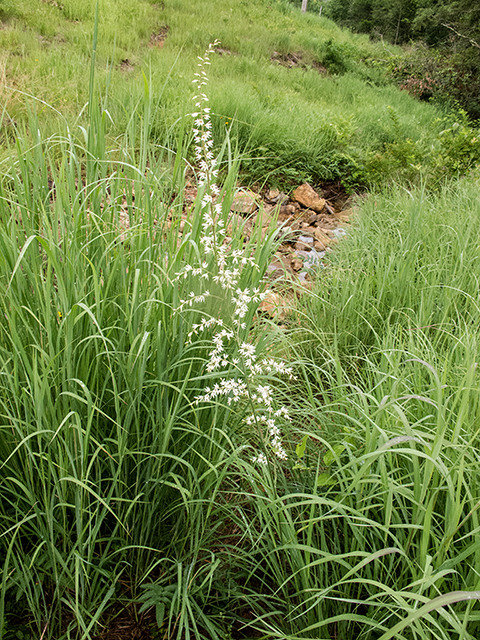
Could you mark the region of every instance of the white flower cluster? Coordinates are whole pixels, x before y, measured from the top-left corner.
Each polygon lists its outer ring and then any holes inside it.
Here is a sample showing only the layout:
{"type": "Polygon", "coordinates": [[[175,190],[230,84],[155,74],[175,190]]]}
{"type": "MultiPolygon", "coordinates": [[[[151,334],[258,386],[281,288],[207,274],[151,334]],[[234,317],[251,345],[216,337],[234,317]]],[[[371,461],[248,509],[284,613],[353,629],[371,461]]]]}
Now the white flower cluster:
{"type": "Polygon", "coordinates": [[[210,358],[206,368],[209,373],[221,367],[225,368],[229,366],[229,362],[224,351],[224,339],[231,340],[234,338],[234,332],[223,329],[214,335],[212,341],[215,345],[213,350],[209,354],[210,358]]]}
{"type": "MultiPolygon", "coordinates": [[[[252,394],[245,380],[232,379],[222,379],[211,388],[206,386],[204,395],[196,397],[197,403],[204,402],[211,402],[220,397],[226,397],[228,406],[246,397],[255,403],[255,412],[244,420],[249,425],[265,425],[269,436],[269,445],[273,453],[281,460],[287,460],[287,455],[282,443],[280,430],[276,422],[276,418],[289,419],[287,408],[283,407],[275,411],[272,404],[271,387],[258,385],[256,392],[252,394]]],[[[261,453],[254,457],[252,461],[267,464],[266,454],[261,453]]]]}
{"type": "MultiPolygon", "coordinates": [[[[256,346],[250,343],[244,342],[237,348],[237,357],[229,359],[225,351],[225,341],[231,341],[234,337],[234,332],[224,329],[213,336],[214,349],[210,352],[206,370],[212,372],[219,369],[241,372],[243,379],[233,378],[223,378],[212,388],[206,386],[204,394],[196,397],[196,403],[211,402],[220,397],[226,397],[228,406],[244,398],[250,400],[256,411],[244,420],[249,425],[265,425],[269,436],[269,445],[273,453],[282,460],[287,460],[287,455],[282,444],[280,430],[276,423],[276,419],[289,420],[288,410],[284,407],[274,410],[274,398],[271,387],[267,385],[255,384],[255,378],[266,373],[276,372],[293,378],[293,370],[282,362],[269,358],[257,363],[256,346]],[[252,381],[252,386],[248,385],[245,380],[252,381]]],[[[266,456],[262,453],[254,458],[255,462],[266,463],[266,456]]]]}
{"type": "Polygon", "coordinates": [[[190,293],[186,300],[180,299],[180,304],[177,311],[183,311],[186,306],[191,307],[195,304],[199,304],[204,302],[206,298],[210,295],[208,291],[204,292],[204,293],[197,295],[194,294],[194,292],[190,292],[190,293]]]}
{"type": "Polygon", "coordinates": [[[209,56],[219,44],[218,40],[210,44],[203,57],[199,56],[199,73],[195,73],[195,78],[193,82],[197,88],[197,94],[194,98],[196,107],[201,111],[191,114],[195,119],[193,131],[195,144],[195,155],[200,170],[198,176],[198,189],[204,188],[204,194],[201,202],[203,219],[201,240],[205,255],[214,252],[217,246],[221,246],[226,232],[220,219],[215,225],[215,218],[219,217],[222,211],[222,205],[214,201],[221,191],[215,181],[218,176],[217,161],[212,151],[213,144],[212,125],[210,115],[210,109],[206,104],[209,100],[203,88],[207,84],[208,79],[205,67],[211,64],[209,56]]]}
{"type": "Polygon", "coordinates": [[[209,318],[203,317],[199,324],[193,324],[191,330],[188,335],[188,342],[191,342],[193,336],[201,333],[209,329],[214,326],[223,326],[223,320],[214,318],[213,317],[209,318]]]}
{"type": "Polygon", "coordinates": [[[187,264],[182,271],[175,274],[176,276],[173,281],[178,281],[182,279],[186,279],[188,276],[199,277],[205,279],[209,279],[208,266],[205,260],[200,267],[195,268],[191,265],[187,264]]]}
{"type": "MultiPolygon", "coordinates": [[[[193,325],[188,337],[189,342],[193,336],[214,328],[218,328],[211,339],[214,347],[209,352],[206,370],[210,373],[222,370],[222,378],[212,387],[206,387],[203,394],[196,397],[197,404],[213,402],[223,398],[229,405],[247,399],[255,412],[246,420],[247,424],[262,425],[266,433],[268,447],[278,458],[285,460],[287,456],[282,444],[280,430],[275,420],[289,419],[286,407],[275,410],[271,386],[258,384],[258,378],[273,373],[293,377],[292,369],[283,362],[270,358],[258,361],[255,345],[244,341],[239,346],[237,332],[247,329],[246,318],[249,310],[263,300],[267,294],[256,288],[243,288],[239,286],[243,266],[258,267],[253,258],[240,249],[232,249],[227,241],[225,226],[221,219],[222,205],[219,201],[220,190],[216,183],[218,175],[218,164],[212,151],[213,144],[211,114],[204,88],[209,80],[205,68],[210,62],[209,56],[220,42],[215,41],[199,59],[199,72],[194,75],[198,94],[193,98],[198,111],[193,114],[194,124],[195,157],[199,168],[198,178],[199,196],[201,200],[202,232],[200,242],[203,249],[202,265],[197,267],[186,265],[176,276],[175,280],[180,281],[192,276],[211,281],[227,292],[233,305],[231,328],[225,327],[225,322],[215,318],[202,318],[201,322],[193,325]],[[214,260],[214,274],[209,274],[209,264],[214,260]]],[[[179,311],[204,301],[209,292],[197,295],[191,291],[186,299],[180,301],[179,311]]],[[[253,461],[267,465],[267,456],[261,452],[253,461]]]]}

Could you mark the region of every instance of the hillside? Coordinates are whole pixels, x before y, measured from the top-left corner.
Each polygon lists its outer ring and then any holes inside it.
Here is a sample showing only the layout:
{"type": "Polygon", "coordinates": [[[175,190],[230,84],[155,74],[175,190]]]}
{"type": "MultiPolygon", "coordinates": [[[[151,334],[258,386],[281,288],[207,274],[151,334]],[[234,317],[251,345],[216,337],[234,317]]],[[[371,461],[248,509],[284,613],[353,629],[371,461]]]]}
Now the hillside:
{"type": "Polygon", "coordinates": [[[465,113],[417,100],[388,80],[399,51],[341,29],[323,16],[304,14],[284,0],[115,0],[1,0],[2,99],[0,173],[0,636],[1,640],[478,640],[479,636],[480,375],[480,200],[478,190],[480,137],[465,113]]]}
{"type": "MultiPolygon", "coordinates": [[[[209,69],[214,135],[218,149],[223,144],[227,129],[233,146],[243,157],[245,180],[290,186],[309,180],[317,184],[341,179],[350,188],[381,182],[393,176],[415,179],[420,169],[442,175],[431,156],[432,144],[437,155],[448,155],[450,145],[437,136],[460,117],[455,115],[447,122],[435,121],[446,115],[400,91],[387,81],[386,66],[396,51],[340,29],[330,21],[311,14],[303,15],[284,0],[188,2],[170,1],[156,4],[143,0],[133,3],[103,0],[99,4],[99,27],[95,69],[95,92],[108,115],[108,134],[113,140],[131,125],[132,114],[143,103],[147,83],[149,96],[149,137],[155,144],[174,146],[186,114],[191,111],[191,79],[196,59],[215,38],[222,43],[209,69]]],[[[29,0],[4,0],[1,11],[0,46],[3,52],[5,114],[3,135],[26,122],[27,109],[24,92],[39,99],[36,108],[44,133],[65,129],[64,117],[74,132],[84,123],[90,88],[90,67],[95,6],[94,0],[56,2],[29,0]]]]}

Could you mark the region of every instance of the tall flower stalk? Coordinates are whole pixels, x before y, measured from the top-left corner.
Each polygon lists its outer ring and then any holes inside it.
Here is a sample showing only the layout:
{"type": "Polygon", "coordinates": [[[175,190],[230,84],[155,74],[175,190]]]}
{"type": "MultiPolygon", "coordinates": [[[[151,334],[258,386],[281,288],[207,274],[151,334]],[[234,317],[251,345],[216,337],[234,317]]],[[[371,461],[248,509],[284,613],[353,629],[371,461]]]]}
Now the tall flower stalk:
{"type": "MultiPolygon", "coordinates": [[[[245,422],[250,425],[257,425],[262,435],[263,451],[254,457],[255,462],[267,464],[271,454],[284,461],[287,457],[281,438],[280,421],[289,419],[286,407],[278,407],[272,387],[263,383],[266,378],[277,375],[293,377],[292,368],[277,359],[259,357],[256,345],[249,341],[248,319],[267,294],[258,287],[242,287],[240,283],[244,269],[248,267],[259,270],[249,248],[235,249],[228,237],[223,216],[222,192],[217,184],[218,172],[218,161],[213,152],[214,142],[212,132],[211,111],[205,88],[208,82],[207,67],[211,64],[210,57],[220,43],[216,41],[208,46],[204,56],[199,56],[198,71],[193,82],[196,86],[194,121],[195,158],[199,170],[198,177],[201,223],[200,243],[202,254],[199,266],[186,265],[176,276],[179,281],[195,276],[211,288],[220,288],[232,312],[227,319],[221,317],[221,309],[217,316],[203,317],[199,323],[193,325],[187,340],[192,341],[194,337],[213,330],[206,368],[207,373],[218,373],[218,380],[196,397],[197,404],[224,401],[230,406],[241,401],[246,402],[252,409],[245,422]]],[[[208,289],[199,295],[192,291],[180,303],[179,311],[196,307],[210,296],[208,289]]]]}

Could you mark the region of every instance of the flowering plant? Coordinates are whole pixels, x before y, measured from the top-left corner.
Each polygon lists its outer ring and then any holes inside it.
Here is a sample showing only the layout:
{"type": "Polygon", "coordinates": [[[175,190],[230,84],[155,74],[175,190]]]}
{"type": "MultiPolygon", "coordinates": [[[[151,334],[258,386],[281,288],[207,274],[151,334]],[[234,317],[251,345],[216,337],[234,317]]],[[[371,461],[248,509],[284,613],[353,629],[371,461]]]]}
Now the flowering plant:
{"type": "Polygon", "coordinates": [[[214,41],[199,60],[199,70],[195,75],[196,94],[194,98],[197,111],[193,113],[194,123],[195,158],[199,168],[198,183],[200,205],[197,212],[201,219],[199,265],[186,264],[176,275],[178,281],[185,281],[192,276],[204,286],[200,294],[190,291],[180,302],[178,311],[197,308],[211,296],[211,286],[219,288],[228,301],[231,312],[229,317],[221,318],[221,308],[215,316],[203,314],[200,322],[193,324],[187,340],[191,342],[198,335],[213,330],[206,368],[207,373],[218,373],[219,379],[196,397],[196,404],[217,402],[222,398],[229,406],[242,400],[248,401],[253,410],[245,420],[246,424],[267,428],[263,438],[264,450],[253,459],[267,465],[269,452],[283,460],[288,458],[282,443],[278,420],[290,419],[286,407],[277,408],[273,391],[270,385],[260,384],[263,378],[277,374],[293,377],[292,369],[283,362],[273,358],[259,358],[256,345],[249,341],[249,321],[258,305],[267,295],[260,287],[241,287],[241,281],[246,267],[259,272],[259,267],[249,247],[235,248],[228,237],[224,217],[225,207],[221,197],[223,193],[217,184],[219,162],[213,152],[211,110],[208,105],[209,99],[204,89],[208,81],[206,67],[210,64],[210,56],[220,42],[214,41]]]}

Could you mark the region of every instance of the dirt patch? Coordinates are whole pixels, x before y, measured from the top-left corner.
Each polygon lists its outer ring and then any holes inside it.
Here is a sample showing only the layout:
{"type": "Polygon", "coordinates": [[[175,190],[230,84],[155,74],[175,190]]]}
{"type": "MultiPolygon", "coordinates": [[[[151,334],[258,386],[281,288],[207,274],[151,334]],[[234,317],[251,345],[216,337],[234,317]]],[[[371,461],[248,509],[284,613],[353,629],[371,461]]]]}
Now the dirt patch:
{"type": "Polygon", "coordinates": [[[289,53],[285,54],[273,51],[271,58],[271,62],[277,63],[284,67],[291,68],[305,66],[302,62],[302,53],[289,53]]]}
{"type": "Polygon", "coordinates": [[[350,206],[345,206],[351,197],[347,193],[341,181],[337,180],[323,183],[321,184],[322,197],[330,203],[337,212],[341,211],[346,208],[350,208],[350,206]]]}
{"type": "Polygon", "coordinates": [[[312,66],[319,74],[323,75],[327,75],[329,73],[328,72],[327,68],[317,61],[313,61],[312,66]]]}
{"type": "Polygon", "coordinates": [[[63,10],[64,6],[60,3],[55,0],[41,0],[42,2],[42,3],[58,8],[59,10],[63,10]]]}
{"type": "Polygon", "coordinates": [[[164,25],[155,30],[150,37],[149,44],[150,47],[155,47],[161,49],[164,45],[168,33],[170,28],[168,25],[164,25]]]}
{"type": "Polygon", "coordinates": [[[161,637],[157,625],[156,627],[154,608],[142,614],[138,614],[138,606],[134,604],[130,603],[123,606],[119,605],[116,606],[117,610],[110,618],[106,624],[106,630],[95,636],[91,640],[150,640],[161,637]]]}
{"type": "Polygon", "coordinates": [[[130,60],[126,58],[122,60],[119,66],[119,68],[122,72],[129,73],[133,71],[135,67],[134,63],[130,60]]]}
{"type": "Polygon", "coordinates": [[[280,53],[275,50],[272,54],[270,59],[272,63],[278,64],[287,68],[301,68],[307,70],[312,68],[322,75],[328,74],[328,70],[323,65],[317,61],[305,60],[302,52],[288,53],[280,53]]]}

